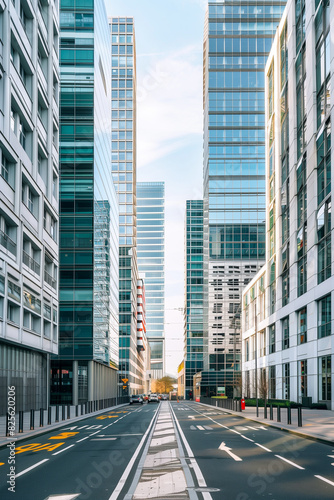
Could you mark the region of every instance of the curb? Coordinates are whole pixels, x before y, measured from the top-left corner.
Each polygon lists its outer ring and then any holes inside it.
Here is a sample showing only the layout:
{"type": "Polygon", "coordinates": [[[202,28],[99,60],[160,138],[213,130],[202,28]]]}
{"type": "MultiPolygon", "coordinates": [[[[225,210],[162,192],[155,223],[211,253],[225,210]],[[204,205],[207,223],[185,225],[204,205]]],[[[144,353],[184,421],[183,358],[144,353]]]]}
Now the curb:
{"type": "Polygon", "coordinates": [[[104,413],[108,411],[123,407],[128,406],[128,402],[120,405],[115,406],[96,411],[88,414],[78,416],[71,419],[62,420],[56,423],[49,425],[47,425],[42,428],[36,429],[32,431],[27,431],[21,434],[18,434],[13,437],[0,436],[0,449],[7,446],[8,443],[13,441],[17,442],[32,438],[35,436],[43,435],[53,430],[85,419],[97,415],[104,413]]]}
{"type": "Polygon", "coordinates": [[[276,429],[307,439],[324,444],[332,446],[334,445],[334,441],[327,439],[307,434],[297,431],[269,423],[253,419],[249,417],[241,415],[242,413],[232,411],[228,409],[217,407],[203,403],[199,403],[206,406],[212,409],[213,408],[226,412],[230,413],[231,415],[235,415],[252,422],[260,423],[269,427],[276,429]]]}

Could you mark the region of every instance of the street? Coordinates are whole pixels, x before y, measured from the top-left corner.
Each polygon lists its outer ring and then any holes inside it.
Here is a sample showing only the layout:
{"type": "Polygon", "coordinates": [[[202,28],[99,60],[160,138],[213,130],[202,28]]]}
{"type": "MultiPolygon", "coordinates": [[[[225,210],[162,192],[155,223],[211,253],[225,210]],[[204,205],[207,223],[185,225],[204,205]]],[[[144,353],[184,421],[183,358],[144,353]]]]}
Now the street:
{"type": "Polygon", "coordinates": [[[16,498],[20,500],[45,500],[56,495],[63,495],[58,500],[85,499],[103,500],[160,498],[244,500],[266,498],[274,500],[301,499],[332,499],[334,495],[334,449],[329,445],[323,444],[249,421],[243,418],[198,403],[180,402],[126,406],[81,420],[75,425],[66,425],[33,438],[16,443],[16,466],[15,494],[9,491],[7,482],[9,447],[0,449],[1,499],[16,498]]]}

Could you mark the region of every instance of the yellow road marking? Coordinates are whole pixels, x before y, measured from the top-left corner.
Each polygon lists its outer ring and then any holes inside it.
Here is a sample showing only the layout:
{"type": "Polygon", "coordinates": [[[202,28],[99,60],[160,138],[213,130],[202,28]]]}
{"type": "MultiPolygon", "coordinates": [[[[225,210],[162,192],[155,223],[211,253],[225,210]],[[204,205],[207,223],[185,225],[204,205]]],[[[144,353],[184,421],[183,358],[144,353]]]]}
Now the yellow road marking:
{"type": "Polygon", "coordinates": [[[79,433],[77,432],[64,432],[57,435],[51,437],[48,439],[66,439],[75,435],[79,433]]]}
{"type": "Polygon", "coordinates": [[[44,444],[38,443],[33,443],[24,445],[17,447],[15,453],[17,454],[22,453],[28,451],[43,451],[41,450],[48,451],[52,451],[62,445],[66,443],[64,442],[60,442],[62,443],[48,443],[44,444]]]}
{"type": "Polygon", "coordinates": [[[0,466],[4,465],[4,463],[0,463],[0,466]]]}
{"type": "Polygon", "coordinates": [[[104,415],[96,417],[97,419],[102,420],[110,418],[116,418],[120,416],[118,415],[113,415],[109,416],[107,415],[104,415]]]}

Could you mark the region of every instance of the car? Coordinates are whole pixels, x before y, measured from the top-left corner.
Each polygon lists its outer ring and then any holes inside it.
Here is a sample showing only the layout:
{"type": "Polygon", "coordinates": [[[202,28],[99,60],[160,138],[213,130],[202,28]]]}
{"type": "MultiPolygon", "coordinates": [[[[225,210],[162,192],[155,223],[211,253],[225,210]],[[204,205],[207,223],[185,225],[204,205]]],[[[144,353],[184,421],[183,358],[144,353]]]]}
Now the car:
{"type": "Polygon", "coordinates": [[[164,394],[162,396],[162,400],[168,400],[168,395],[164,394]]]}
{"type": "Polygon", "coordinates": [[[143,404],[143,399],[141,395],[131,395],[130,400],[130,405],[132,405],[134,403],[143,404]]]}
{"type": "Polygon", "coordinates": [[[156,402],[159,403],[159,399],[156,393],[151,393],[149,396],[148,403],[152,402],[156,402]]]}
{"type": "Polygon", "coordinates": [[[162,400],[162,394],[158,394],[158,399],[161,400],[162,400]]]}

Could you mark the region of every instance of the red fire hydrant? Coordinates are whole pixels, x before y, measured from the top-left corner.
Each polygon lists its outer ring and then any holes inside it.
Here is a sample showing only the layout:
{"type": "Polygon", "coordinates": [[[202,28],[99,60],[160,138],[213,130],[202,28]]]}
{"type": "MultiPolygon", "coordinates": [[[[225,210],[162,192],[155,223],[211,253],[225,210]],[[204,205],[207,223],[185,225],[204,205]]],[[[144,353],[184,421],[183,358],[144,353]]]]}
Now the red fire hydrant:
{"type": "Polygon", "coordinates": [[[245,405],[246,407],[245,403],[245,399],[243,397],[241,400],[241,410],[245,410],[245,405]]]}

